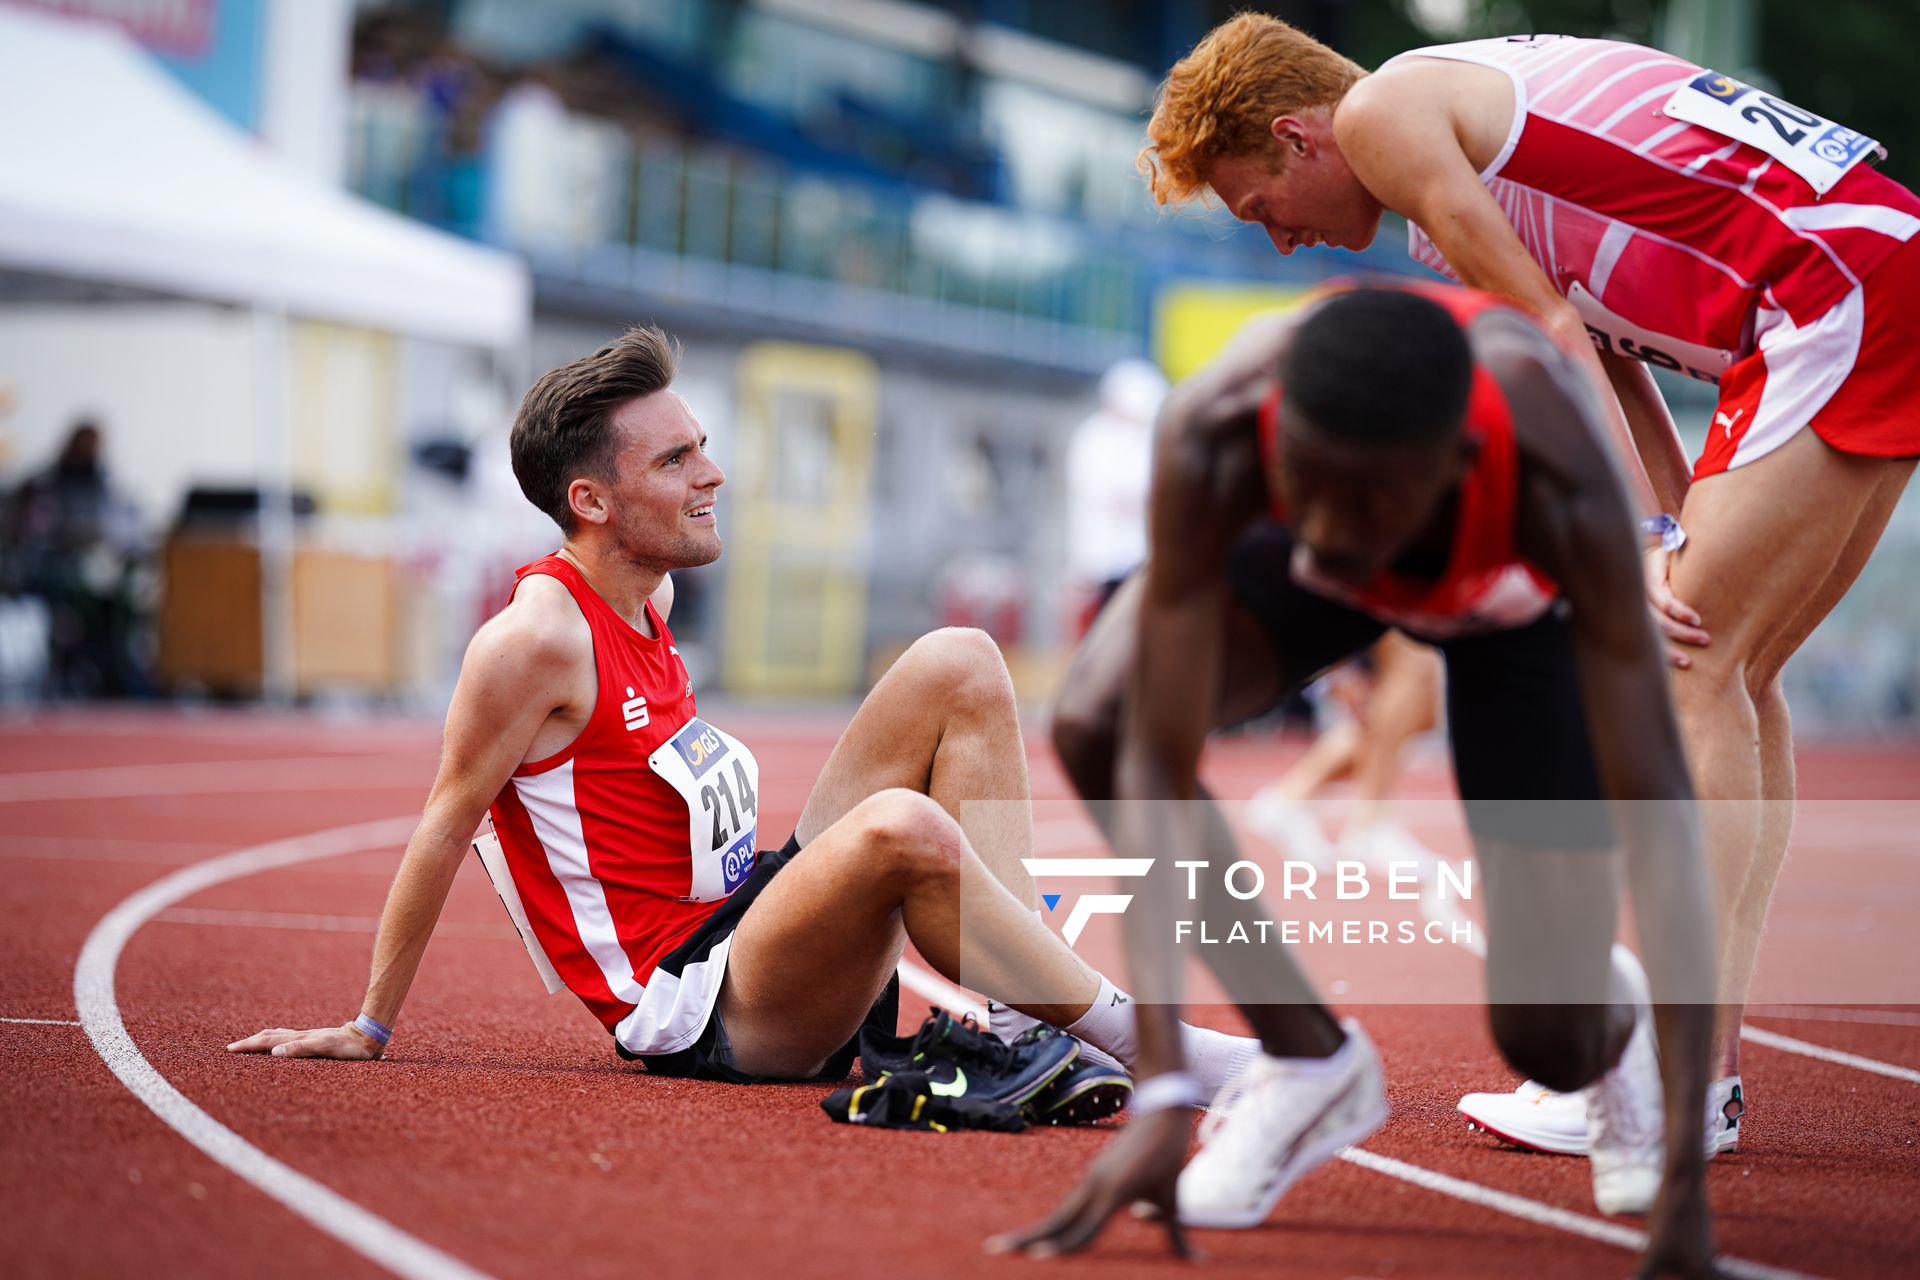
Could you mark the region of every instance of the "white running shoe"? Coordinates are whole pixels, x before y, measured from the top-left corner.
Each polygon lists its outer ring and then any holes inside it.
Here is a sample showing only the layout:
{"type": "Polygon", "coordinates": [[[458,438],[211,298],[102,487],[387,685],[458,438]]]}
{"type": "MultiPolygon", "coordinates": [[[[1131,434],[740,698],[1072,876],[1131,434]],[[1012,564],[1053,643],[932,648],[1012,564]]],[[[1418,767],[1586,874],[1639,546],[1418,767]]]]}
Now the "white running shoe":
{"type": "Polygon", "coordinates": [[[1586,1090],[1564,1094],[1529,1079],[1510,1093],[1471,1092],[1460,1099],[1457,1109],[1467,1117],[1471,1127],[1482,1129],[1515,1146],[1544,1153],[1583,1156],[1590,1152],[1586,1090]]]}
{"type": "Polygon", "coordinates": [[[1646,976],[1639,962],[1627,948],[1616,944],[1612,953],[1613,966],[1635,1009],[1635,1024],[1619,1062],[1586,1092],[1592,1181],[1596,1206],[1605,1214],[1643,1214],[1651,1209],[1660,1187],[1664,1162],[1662,1089],[1646,976]]]}
{"type": "Polygon", "coordinates": [[[1248,802],[1244,820],[1252,830],[1277,848],[1284,857],[1309,863],[1322,871],[1332,871],[1336,861],[1335,851],[1309,804],[1285,798],[1273,784],[1258,791],[1248,802]]]}
{"type": "MultiPolygon", "coordinates": [[[[1514,1146],[1543,1153],[1584,1156],[1590,1152],[1587,1124],[1587,1090],[1563,1094],[1529,1079],[1510,1093],[1472,1093],[1462,1096],[1457,1108],[1468,1118],[1470,1128],[1481,1129],[1514,1146]]],[[[1704,1151],[1708,1158],[1736,1148],[1744,1102],[1742,1080],[1737,1076],[1716,1080],[1708,1087],[1704,1151]]]]}
{"type": "Polygon", "coordinates": [[[1261,1224],[1291,1184],[1348,1146],[1365,1140],[1385,1122],[1387,1108],[1380,1063],[1374,1045],[1355,1021],[1341,1022],[1347,1039],[1336,1053],[1325,1059],[1277,1058],[1262,1053],[1224,1090],[1200,1130],[1201,1148],[1180,1174],[1177,1195],[1180,1221],[1194,1227],[1245,1228],[1261,1224]]]}
{"type": "Polygon", "coordinates": [[[1739,1075],[1714,1080],[1709,1086],[1707,1097],[1707,1154],[1709,1158],[1735,1148],[1738,1142],[1741,1118],[1745,1108],[1743,1086],[1739,1075]]]}

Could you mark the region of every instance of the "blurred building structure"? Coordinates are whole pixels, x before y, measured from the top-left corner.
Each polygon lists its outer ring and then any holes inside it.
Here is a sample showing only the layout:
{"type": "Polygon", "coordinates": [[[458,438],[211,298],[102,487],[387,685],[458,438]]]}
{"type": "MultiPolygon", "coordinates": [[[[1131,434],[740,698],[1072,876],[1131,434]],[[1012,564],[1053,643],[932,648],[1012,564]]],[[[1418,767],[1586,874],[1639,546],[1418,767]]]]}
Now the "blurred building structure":
{"type": "MultiPolygon", "coordinates": [[[[849,695],[916,634],[945,621],[987,625],[1008,649],[1025,693],[1043,697],[1070,641],[1069,440],[1115,362],[1148,357],[1176,381],[1206,359],[1242,319],[1337,274],[1414,271],[1391,219],[1368,255],[1311,249],[1282,260],[1259,233],[1214,210],[1157,211],[1133,168],[1156,81],[1205,31],[1241,6],[1228,0],[244,0],[0,0],[0,17],[14,10],[116,27],[308,188],[316,208],[353,196],[525,263],[533,308],[524,339],[479,345],[419,326],[292,310],[277,348],[251,303],[170,282],[0,269],[0,405],[13,385],[7,480],[47,452],[46,435],[84,411],[108,413],[130,485],[156,521],[181,507],[190,484],[291,477],[315,497],[310,528],[399,564],[400,591],[434,618],[402,625],[413,660],[403,694],[439,699],[471,627],[499,603],[512,564],[558,536],[517,494],[506,464],[505,425],[532,374],[594,349],[624,324],[659,321],[688,343],[680,384],[731,477],[721,502],[727,556],[686,583],[676,627],[706,685],[746,696],[849,695]],[[77,364],[46,353],[56,332],[121,348],[140,376],[98,381],[95,400],[48,404],[43,370],[77,364]],[[227,368],[233,380],[175,381],[165,414],[126,412],[168,368],[227,368]],[[277,399],[290,425],[261,431],[277,399]]],[[[1860,585],[1788,674],[1804,719],[1854,725],[1920,721],[1920,516],[1908,501],[1860,585]]],[[[1501,8],[1474,0],[1272,0],[1264,6],[1366,62],[1425,41],[1478,35],[1501,8]]],[[[1679,41],[1705,61],[1753,61],[1758,2],[1674,0],[1652,17],[1601,4],[1587,33],[1679,41]]],[[[1670,385],[1683,430],[1708,418],[1698,386],[1670,385]]],[[[302,209],[253,209],[254,220],[298,226],[302,209]]],[[[406,279],[375,256],[350,272],[406,279]]],[[[1574,7],[1523,0],[1527,21],[1574,7]]]]}
{"type": "MultiPolygon", "coordinates": [[[[742,694],[854,693],[872,669],[933,624],[971,620],[997,633],[1029,693],[1044,694],[1072,633],[1065,471],[1070,432],[1094,407],[1098,375],[1153,348],[1157,299],[1176,280],[1318,280],[1356,270],[1412,271],[1389,233],[1365,264],[1327,251],[1277,258],[1264,237],[1211,210],[1166,217],[1153,208],[1133,168],[1158,71],[1230,9],[1213,3],[1124,3],[1100,8],[1035,1],[934,5],[892,0],[570,0],[537,6],[505,0],[361,4],[354,46],[350,180],[356,191],[396,209],[525,255],[536,285],[535,368],[593,349],[612,325],[657,320],[689,341],[685,389],[733,478],[723,511],[730,540],[710,636],[727,687],[742,694]]],[[[1292,5],[1294,18],[1335,15],[1342,5],[1292,5]]]]}
{"type": "Polygon", "coordinates": [[[117,486],[145,515],[150,558],[166,567],[159,603],[159,674],[175,687],[288,697],[343,685],[386,695],[405,682],[396,525],[407,447],[399,421],[404,391],[444,404],[449,380],[412,376],[441,350],[463,353],[497,389],[480,427],[497,420],[522,377],[530,293],[521,262],[361,201],[259,145],[129,42],[125,23],[105,23],[67,3],[0,4],[0,369],[10,410],[0,429],[23,470],[46,458],[74,419],[99,414],[111,427],[117,486]],[[296,493],[318,498],[324,518],[297,521],[296,493]]]}

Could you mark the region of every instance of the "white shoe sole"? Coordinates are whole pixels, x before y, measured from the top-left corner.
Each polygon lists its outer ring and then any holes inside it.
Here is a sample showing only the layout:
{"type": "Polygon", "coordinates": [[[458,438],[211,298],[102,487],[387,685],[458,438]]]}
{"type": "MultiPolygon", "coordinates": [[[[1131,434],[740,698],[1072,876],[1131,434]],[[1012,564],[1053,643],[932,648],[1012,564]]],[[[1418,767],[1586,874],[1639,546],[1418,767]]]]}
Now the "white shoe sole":
{"type": "MultiPolygon", "coordinates": [[[[1590,1155],[1590,1146],[1586,1134],[1549,1134],[1509,1122],[1471,1104],[1472,1095],[1466,1095],[1456,1109],[1466,1118],[1470,1130],[1484,1131],[1500,1141],[1519,1149],[1538,1154],[1573,1156],[1590,1155]]],[[[1739,1128],[1715,1128],[1704,1140],[1704,1153],[1708,1159],[1738,1149],[1739,1128]]],[[[1508,1095],[1484,1095],[1503,1100],[1508,1095]]]]}
{"type": "MultiPolygon", "coordinates": [[[[1383,1125],[1389,1112],[1384,1096],[1376,1095],[1366,1101],[1364,1111],[1353,1119],[1306,1139],[1291,1160],[1287,1162],[1261,1192],[1256,1202],[1250,1206],[1214,1209],[1179,1205],[1179,1215],[1183,1226],[1210,1229],[1248,1229],[1264,1222],[1290,1187],[1302,1177],[1348,1147],[1363,1142],[1383,1125]]],[[[1344,1093],[1328,1104],[1329,1113],[1348,1099],[1344,1093]]],[[[1355,1081],[1355,1087],[1364,1087],[1365,1081],[1355,1081]]]]}
{"type": "Polygon", "coordinates": [[[1479,1095],[1469,1094],[1460,1100],[1456,1109],[1469,1121],[1469,1127],[1486,1131],[1502,1141],[1525,1150],[1546,1154],[1580,1156],[1588,1155],[1589,1143],[1584,1128],[1584,1111],[1582,1111],[1582,1127],[1578,1135],[1570,1131],[1558,1133],[1526,1127],[1498,1115],[1499,1109],[1507,1109],[1512,1095],[1500,1094],[1479,1095]],[[1483,1106],[1476,1101],[1480,1098],[1491,1099],[1490,1104],[1483,1106]]]}

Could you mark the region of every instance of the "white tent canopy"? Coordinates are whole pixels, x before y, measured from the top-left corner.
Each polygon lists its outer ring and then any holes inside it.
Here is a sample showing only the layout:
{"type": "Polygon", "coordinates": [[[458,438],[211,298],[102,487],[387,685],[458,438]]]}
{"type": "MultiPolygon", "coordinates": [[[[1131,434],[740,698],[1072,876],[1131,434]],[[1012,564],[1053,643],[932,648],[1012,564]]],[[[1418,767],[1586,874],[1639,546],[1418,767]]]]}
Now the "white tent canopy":
{"type": "Polygon", "coordinates": [[[187,296],[258,306],[444,341],[503,349],[522,344],[530,322],[530,283],[518,259],[426,227],[319,183],[280,161],[173,81],[121,33],[0,6],[0,267],[134,285],[187,296]]]}

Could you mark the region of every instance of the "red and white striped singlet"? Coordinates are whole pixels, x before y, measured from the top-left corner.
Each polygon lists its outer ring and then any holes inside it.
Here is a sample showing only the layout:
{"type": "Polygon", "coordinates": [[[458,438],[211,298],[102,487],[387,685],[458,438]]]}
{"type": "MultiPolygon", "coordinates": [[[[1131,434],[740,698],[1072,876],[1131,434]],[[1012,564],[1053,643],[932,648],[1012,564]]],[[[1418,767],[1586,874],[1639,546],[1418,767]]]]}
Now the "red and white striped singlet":
{"type": "MultiPolygon", "coordinates": [[[[1557,36],[1525,36],[1434,46],[1400,55],[1463,61],[1500,69],[1513,81],[1516,111],[1503,149],[1480,175],[1536,262],[1582,315],[1599,346],[1717,384],[1733,363],[1756,350],[1800,339],[1815,325],[1835,329],[1828,362],[1838,367],[1832,386],[1808,389],[1805,404],[1774,416],[1802,426],[1844,376],[1859,338],[1859,287],[1866,276],[1920,231],[1920,198],[1870,167],[1877,144],[1799,107],[1672,55],[1632,44],[1557,36]]],[[[1425,232],[1410,227],[1410,254],[1451,277],[1455,274],[1425,232]]]]}
{"type": "Polygon", "coordinates": [[[747,877],[754,867],[759,781],[757,763],[744,745],[698,718],[692,684],[665,622],[648,602],[655,637],[641,634],[600,597],[570,562],[554,555],[520,568],[517,579],[540,573],[565,584],[592,631],[598,696],[585,728],[564,750],[518,768],[491,806],[495,828],[531,928],[561,978],[631,1053],[667,1053],[688,1047],[706,1024],[726,969],[727,939],[698,961],[670,973],[660,961],[699,927],[747,877]]]}

